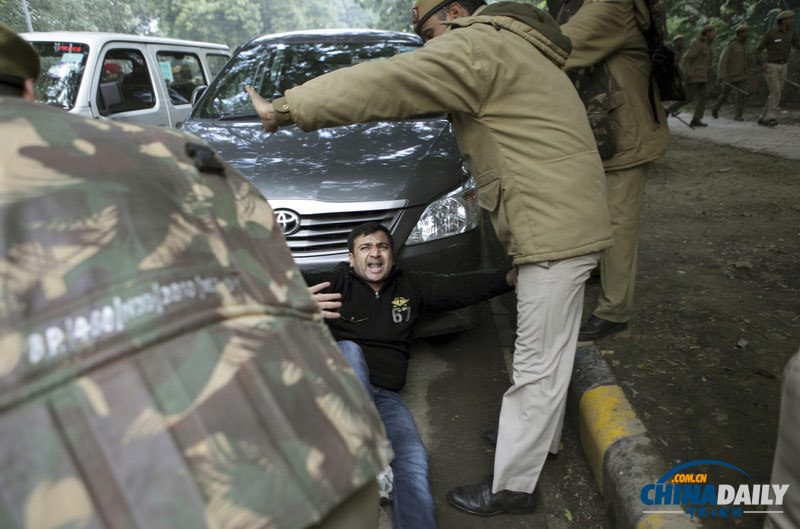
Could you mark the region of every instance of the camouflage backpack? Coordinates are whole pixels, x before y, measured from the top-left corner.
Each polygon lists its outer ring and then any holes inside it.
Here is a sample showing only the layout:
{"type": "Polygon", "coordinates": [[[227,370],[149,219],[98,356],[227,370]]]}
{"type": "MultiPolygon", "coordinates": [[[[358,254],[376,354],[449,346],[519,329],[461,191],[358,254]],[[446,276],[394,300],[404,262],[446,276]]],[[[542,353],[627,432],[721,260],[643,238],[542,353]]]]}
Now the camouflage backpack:
{"type": "MultiPolygon", "coordinates": [[[[645,0],[651,16],[651,22],[648,28],[642,30],[647,42],[651,57],[652,67],[651,74],[656,86],[658,86],[661,101],[685,101],[687,96],[685,84],[678,66],[678,59],[672,46],[669,42],[666,26],[667,15],[663,0],[645,0]]],[[[655,105],[655,101],[651,86],[650,98],[651,104],[655,105]]]]}
{"type": "MultiPolygon", "coordinates": [[[[611,125],[610,108],[611,79],[606,62],[602,61],[597,64],[589,67],[574,68],[567,72],[584,104],[586,106],[587,116],[592,129],[601,159],[606,160],[612,158],[616,151],[616,142],[611,125]]],[[[565,24],[571,17],[575,15],[583,4],[583,0],[565,0],[562,4],[555,21],[560,25],[565,24]]]]}

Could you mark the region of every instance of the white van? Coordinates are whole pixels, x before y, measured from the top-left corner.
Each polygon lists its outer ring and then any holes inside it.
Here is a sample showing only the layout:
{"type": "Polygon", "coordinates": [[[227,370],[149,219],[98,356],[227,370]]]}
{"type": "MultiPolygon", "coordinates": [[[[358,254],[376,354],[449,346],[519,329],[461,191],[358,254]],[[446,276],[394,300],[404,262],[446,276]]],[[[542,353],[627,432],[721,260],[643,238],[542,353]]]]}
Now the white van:
{"type": "Polygon", "coordinates": [[[97,118],[103,116],[116,120],[142,124],[179,127],[191,111],[192,93],[199,87],[207,86],[231,56],[227,45],[155,37],[93,32],[35,32],[19,34],[32,44],[41,57],[42,73],[36,84],[36,99],[44,103],[59,106],[72,113],[97,118]]]}

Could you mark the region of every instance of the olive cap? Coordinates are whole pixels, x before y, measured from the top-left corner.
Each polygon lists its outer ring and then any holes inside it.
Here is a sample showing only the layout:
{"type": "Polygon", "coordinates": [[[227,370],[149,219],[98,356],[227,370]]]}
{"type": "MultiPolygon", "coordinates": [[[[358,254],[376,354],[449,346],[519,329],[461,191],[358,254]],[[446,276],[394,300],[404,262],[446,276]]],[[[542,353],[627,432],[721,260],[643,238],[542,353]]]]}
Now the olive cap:
{"type": "Polygon", "coordinates": [[[737,34],[741,32],[746,30],[750,30],[750,28],[748,24],[742,24],[737,27],[736,32],[737,34]]]}
{"type": "Polygon", "coordinates": [[[421,29],[424,24],[433,14],[437,12],[445,6],[455,1],[456,0],[416,0],[415,4],[411,10],[411,21],[414,26],[414,30],[417,34],[421,34],[421,29]]]}
{"type": "Polygon", "coordinates": [[[707,24],[703,26],[701,30],[701,33],[705,33],[710,30],[714,30],[717,28],[712,24],[707,24]]]}
{"type": "Polygon", "coordinates": [[[0,75],[17,77],[23,79],[33,78],[35,81],[38,77],[40,72],[40,61],[38,55],[31,45],[15,32],[3,24],[0,24],[0,75]]]}
{"type": "Polygon", "coordinates": [[[785,10],[778,14],[777,19],[778,22],[782,21],[782,20],[795,17],[795,12],[791,10],[785,10]]]}

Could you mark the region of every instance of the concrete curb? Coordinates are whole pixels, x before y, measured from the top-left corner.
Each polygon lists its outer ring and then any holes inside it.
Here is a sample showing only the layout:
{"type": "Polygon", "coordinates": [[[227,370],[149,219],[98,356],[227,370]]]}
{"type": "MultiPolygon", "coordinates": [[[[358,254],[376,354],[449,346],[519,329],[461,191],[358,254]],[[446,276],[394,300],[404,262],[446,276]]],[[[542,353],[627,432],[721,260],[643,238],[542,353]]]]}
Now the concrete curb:
{"type": "Polygon", "coordinates": [[[578,424],[582,444],[588,461],[600,489],[613,526],[618,529],[694,529],[702,526],[696,517],[693,521],[687,514],[658,513],[645,513],[646,507],[639,498],[643,485],[655,483],[668,469],[661,455],[647,435],[647,430],[634,411],[600,352],[593,344],[580,344],[577,349],[574,368],[569,390],[569,412],[578,424]]]}

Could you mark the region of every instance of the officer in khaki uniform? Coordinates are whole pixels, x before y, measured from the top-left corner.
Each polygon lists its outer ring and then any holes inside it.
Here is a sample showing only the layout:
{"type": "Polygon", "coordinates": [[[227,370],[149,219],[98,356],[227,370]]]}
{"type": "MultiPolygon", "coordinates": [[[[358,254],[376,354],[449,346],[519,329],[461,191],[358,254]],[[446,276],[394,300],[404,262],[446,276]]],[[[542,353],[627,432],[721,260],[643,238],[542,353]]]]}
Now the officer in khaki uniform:
{"type": "Polygon", "coordinates": [[[593,314],[581,325],[579,340],[594,340],[623,329],[631,316],[637,265],[639,219],[644,195],[647,163],[660,157],[668,150],[670,141],[667,120],[655,87],[652,102],[649,97],[651,78],[648,45],[642,32],[651,22],[647,5],[641,0],[595,1],[588,0],[562,26],[562,31],[572,40],[573,50],[566,63],[566,69],[591,66],[606,61],[611,79],[611,123],[616,148],[613,156],[604,161],[612,226],[615,241],[614,246],[605,250],[601,260],[602,291],[593,314]]]}
{"type": "Polygon", "coordinates": [[[719,110],[733,90],[735,101],[735,121],[743,121],[743,113],[748,83],[747,50],[747,45],[749,38],[749,26],[744,24],[737,27],[736,35],[725,47],[720,57],[718,65],[718,78],[722,86],[722,90],[712,109],[712,117],[718,118],[719,110]]]}
{"type": "Polygon", "coordinates": [[[35,100],[34,84],[40,73],[40,61],[38,55],[30,44],[5,25],[0,24],[0,95],[20,97],[31,100],[35,100]]]}
{"type": "Polygon", "coordinates": [[[518,321],[513,366],[514,385],[504,395],[500,415],[493,479],[451,489],[447,498],[454,507],[469,513],[485,516],[508,512],[529,512],[535,508],[534,490],[548,451],[557,450],[581,316],[584,283],[599,260],[600,252],[612,244],[603,168],[583,104],[563,68],[571,44],[550,15],[530,5],[506,2],[484,6],[482,1],[419,0],[413,9],[415,29],[427,43],[423,48],[387,59],[339,69],[289,90],[272,104],[247,87],[266,132],[294,123],[306,131],[358,122],[402,119],[429,113],[449,113],[462,152],[479,189],[478,202],[488,213],[498,237],[518,268],[518,321]]]}
{"type": "Polygon", "coordinates": [[[681,61],[681,69],[685,77],[687,88],[687,101],[678,101],[674,103],[667,109],[667,113],[675,113],[685,104],[696,99],[693,117],[690,123],[692,127],[696,126],[703,127],[708,125],[702,121],[708,94],[709,73],[712,67],[713,51],[712,46],[716,36],[716,29],[712,24],[706,24],[701,31],[701,35],[694,40],[684,55],[681,61]]]}
{"type": "Polygon", "coordinates": [[[776,18],[777,27],[770,30],[764,35],[754,50],[756,62],[765,73],[769,92],[767,101],[757,121],[760,126],[777,126],[776,113],[780,101],[784,82],[788,74],[788,61],[792,46],[800,50],[800,38],[793,27],[795,16],[793,11],[787,10],[780,13],[776,18]],[[766,60],[763,54],[766,49],[766,60]]]}

